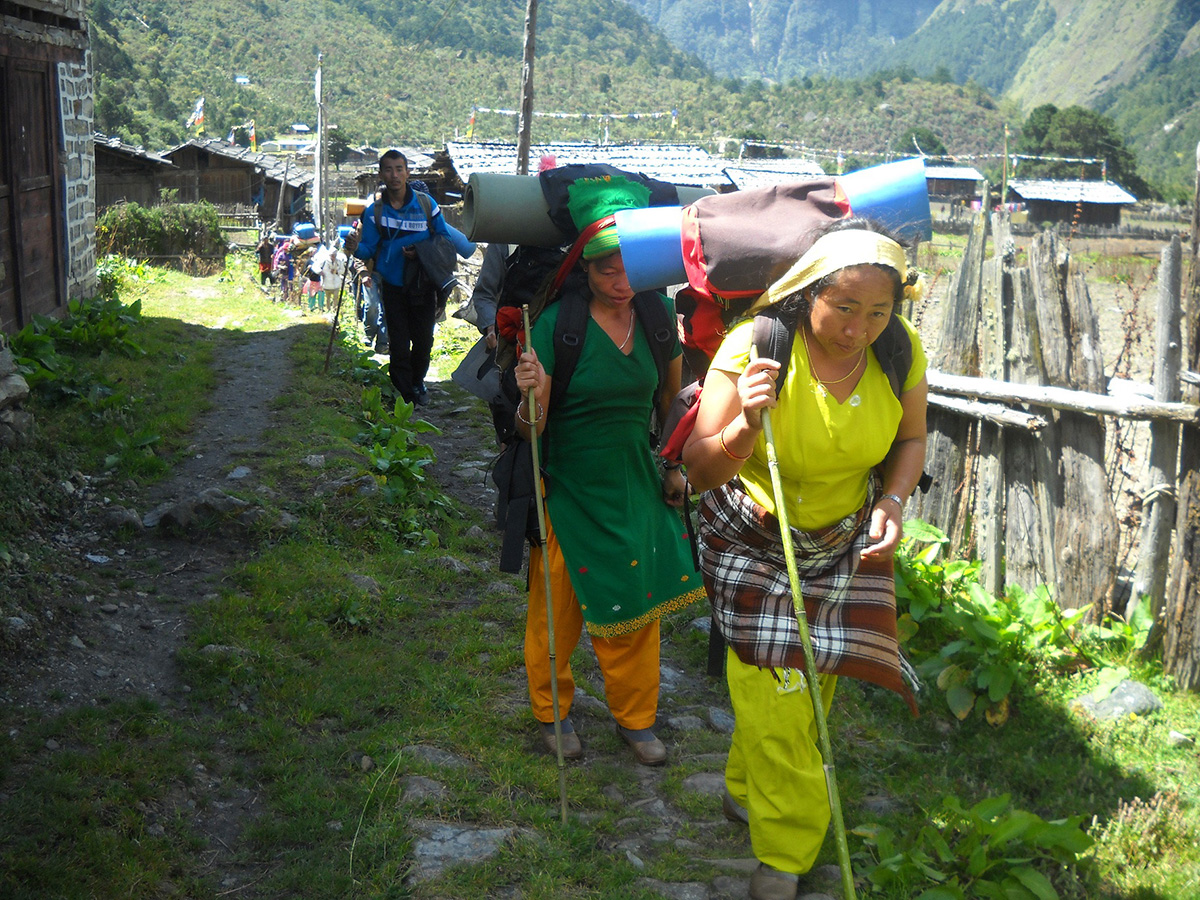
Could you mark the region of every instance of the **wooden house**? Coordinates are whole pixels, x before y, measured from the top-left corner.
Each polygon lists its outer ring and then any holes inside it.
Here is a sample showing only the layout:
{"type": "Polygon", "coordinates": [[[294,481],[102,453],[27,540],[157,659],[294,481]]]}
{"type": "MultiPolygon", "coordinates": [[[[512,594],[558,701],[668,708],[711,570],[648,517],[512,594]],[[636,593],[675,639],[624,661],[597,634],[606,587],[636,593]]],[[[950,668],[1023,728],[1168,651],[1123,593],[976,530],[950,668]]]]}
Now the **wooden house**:
{"type": "Polygon", "coordinates": [[[169,161],[138,146],[127,144],[119,138],[96,134],[94,140],[97,215],[112,206],[122,203],[135,202],[143,206],[151,206],[160,202],[162,188],[172,182],[176,167],[169,161]]]}
{"type": "Polygon", "coordinates": [[[174,164],[177,170],[164,178],[178,191],[177,198],[180,202],[206,201],[218,207],[251,206],[258,208],[260,219],[275,222],[278,229],[288,232],[306,212],[313,175],[311,166],[285,158],[253,152],[247,148],[216,139],[193,139],[164,152],[162,156],[174,164]]]}
{"type": "Polygon", "coordinates": [[[931,202],[949,203],[969,206],[971,202],[980,200],[985,177],[973,167],[959,166],[939,166],[927,165],[925,171],[928,192],[931,202]]]}
{"type": "Polygon", "coordinates": [[[1113,182],[1038,180],[1013,180],[1008,182],[1008,201],[1023,204],[1027,210],[1030,221],[1036,223],[1074,223],[1085,226],[1104,227],[1120,226],[1122,208],[1136,203],[1137,198],[1113,182]]]}
{"type": "Polygon", "coordinates": [[[6,0],[0,4],[0,330],[10,333],[24,326],[36,314],[61,314],[69,298],[92,295],[96,288],[92,87],[84,0],[6,0]]]}

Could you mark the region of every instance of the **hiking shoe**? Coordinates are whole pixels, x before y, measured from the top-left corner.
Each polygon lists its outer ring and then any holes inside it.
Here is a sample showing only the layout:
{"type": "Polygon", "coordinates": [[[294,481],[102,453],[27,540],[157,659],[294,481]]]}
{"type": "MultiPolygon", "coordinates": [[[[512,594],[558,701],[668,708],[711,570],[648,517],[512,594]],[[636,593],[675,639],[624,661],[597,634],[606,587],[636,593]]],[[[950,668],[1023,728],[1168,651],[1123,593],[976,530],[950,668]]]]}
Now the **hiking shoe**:
{"type": "Polygon", "coordinates": [[[639,763],[646,766],[658,766],[666,762],[667,752],[664,744],[653,733],[650,729],[634,730],[624,728],[618,724],[616,728],[617,732],[632,750],[639,763]]]}
{"type": "Polygon", "coordinates": [[[426,387],[423,383],[414,386],[413,390],[414,396],[414,403],[418,406],[424,407],[429,405],[430,401],[429,395],[426,387]]]}
{"type": "Polygon", "coordinates": [[[797,896],[799,879],[798,875],[780,871],[764,863],[760,863],[751,877],[749,889],[749,897],[753,900],[794,900],[797,896]]]}
{"type": "MultiPolygon", "coordinates": [[[[581,743],[569,719],[565,719],[561,721],[563,759],[579,759],[582,755],[581,743]]],[[[554,723],[539,723],[539,729],[543,745],[548,752],[557,757],[558,749],[555,738],[554,723]]]]}
{"type": "Polygon", "coordinates": [[[748,826],[749,822],[748,811],[740,804],[735,800],[726,787],[722,801],[722,811],[726,819],[732,822],[748,826]]]}

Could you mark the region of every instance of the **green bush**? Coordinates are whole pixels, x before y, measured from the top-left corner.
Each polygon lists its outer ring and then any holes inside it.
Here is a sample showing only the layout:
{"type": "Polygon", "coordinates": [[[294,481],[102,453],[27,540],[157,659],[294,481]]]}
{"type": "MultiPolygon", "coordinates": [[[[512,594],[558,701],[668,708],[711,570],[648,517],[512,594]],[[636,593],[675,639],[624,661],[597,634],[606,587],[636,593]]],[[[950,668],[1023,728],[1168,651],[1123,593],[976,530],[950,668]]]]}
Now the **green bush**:
{"type": "Polygon", "coordinates": [[[204,257],[223,256],[226,246],[221,232],[216,207],[206,202],[191,204],[165,204],[148,208],[133,202],[108,209],[100,218],[97,225],[97,244],[101,254],[115,254],[142,259],[159,257],[204,257]]]}

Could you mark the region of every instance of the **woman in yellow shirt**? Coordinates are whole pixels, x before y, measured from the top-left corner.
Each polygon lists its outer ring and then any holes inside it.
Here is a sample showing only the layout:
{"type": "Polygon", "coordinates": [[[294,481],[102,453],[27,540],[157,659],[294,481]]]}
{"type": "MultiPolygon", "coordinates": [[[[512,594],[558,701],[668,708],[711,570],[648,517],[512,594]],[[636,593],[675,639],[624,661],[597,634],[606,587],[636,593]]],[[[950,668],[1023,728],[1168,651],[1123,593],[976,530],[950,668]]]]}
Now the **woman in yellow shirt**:
{"type": "Polygon", "coordinates": [[[798,630],[780,538],[762,428],[762,411],[770,409],[777,454],[824,705],[828,710],[838,675],[863,678],[898,691],[912,704],[897,643],[892,557],[901,536],[903,507],[922,475],[926,440],[925,357],[915,330],[894,311],[916,276],[909,274],[903,246],[864,219],[843,219],[828,227],[801,258],[752,306],[752,311],[778,305],[782,316],[795,318],[796,334],[783,386],[775,384],[781,367],[776,360],[752,358],[752,320],[731,328],[709,369],[695,428],[683,450],[690,483],[704,494],[700,503],[701,566],[717,624],[728,644],[727,678],[737,723],[726,769],[726,815],[748,822],[759,867],[752,877],[750,896],[756,900],[791,900],[797,893],[798,876],[813,866],[828,827],[830,811],[798,630]],[[912,363],[894,388],[872,347],[882,333],[899,325],[912,343],[912,363]]]}

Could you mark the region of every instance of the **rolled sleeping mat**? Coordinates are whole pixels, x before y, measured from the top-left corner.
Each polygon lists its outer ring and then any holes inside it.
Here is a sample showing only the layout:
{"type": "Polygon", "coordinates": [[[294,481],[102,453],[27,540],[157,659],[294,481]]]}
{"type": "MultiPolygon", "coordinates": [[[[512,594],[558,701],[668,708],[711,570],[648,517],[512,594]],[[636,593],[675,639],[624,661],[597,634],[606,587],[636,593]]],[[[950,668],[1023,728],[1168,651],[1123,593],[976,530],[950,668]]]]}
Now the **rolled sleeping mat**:
{"type": "MultiPolygon", "coordinates": [[[[905,240],[929,240],[932,236],[929,202],[923,160],[917,158],[873,167],[835,178],[814,179],[812,191],[789,192],[800,197],[799,203],[812,203],[811,215],[855,215],[876,219],[905,240]],[[834,197],[824,197],[828,190],[817,190],[819,184],[832,182],[834,197]]],[[[631,288],[636,291],[688,282],[696,289],[712,289],[712,285],[695,284],[684,264],[683,231],[683,210],[677,206],[621,211],[616,218],[625,269],[631,288]]],[[[773,219],[765,214],[759,222],[749,218],[737,230],[761,253],[764,243],[754,237],[755,226],[773,219]]],[[[705,203],[723,206],[728,196],[730,205],[744,205],[746,191],[716,196],[705,203]]],[[[750,278],[756,284],[742,286],[734,293],[750,295],[767,289],[769,278],[750,278]]],[[[774,203],[785,191],[773,189],[758,189],[764,203],[774,203]]],[[[704,247],[704,254],[715,259],[721,255],[721,248],[704,247]]],[[[795,258],[776,260],[782,272],[795,258]]],[[[735,247],[725,248],[735,255],[742,255],[735,247]]],[[[794,195],[787,202],[797,202],[794,195]]]]}
{"type": "Polygon", "coordinates": [[[614,215],[626,274],[632,290],[639,291],[686,282],[681,245],[682,206],[665,206],[617,211],[614,215]]]}
{"type": "MultiPolygon", "coordinates": [[[[547,247],[558,247],[572,239],[573,235],[563,233],[551,220],[548,206],[537,175],[512,175],[493,173],[474,173],[469,176],[463,199],[462,228],[469,239],[478,242],[490,242],[547,247]]],[[[703,196],[714,194],[713,189],[691,186],[675,186],[680,204],[686,205],[703,196]]],[[[675,207],[677,216],[680,207],[675,207]]]]}
{"type": "Polygon", "coordinates": [[[875,219],[903,239],[914,241],[927,241],[932,239],[931,217],[924,161],[919,157],[862,169],[837,178],[837,182],[849,201],[851,214],[875,219]]]}

